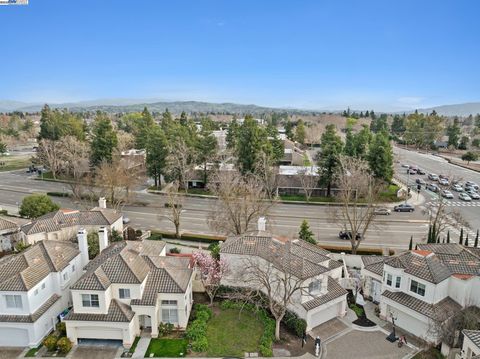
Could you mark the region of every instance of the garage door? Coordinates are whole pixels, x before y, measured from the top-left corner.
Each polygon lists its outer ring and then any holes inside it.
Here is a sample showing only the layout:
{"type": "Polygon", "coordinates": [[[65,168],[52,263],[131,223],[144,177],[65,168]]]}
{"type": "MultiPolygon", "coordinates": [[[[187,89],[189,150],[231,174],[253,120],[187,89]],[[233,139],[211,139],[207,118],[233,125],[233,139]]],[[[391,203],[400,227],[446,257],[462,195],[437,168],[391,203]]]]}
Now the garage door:
{"type": "MultiPolygon", "coordinates": [[[[98,327],[82,327],[77,329],[77,337],[80,344],[82,341],[82,339],[90,339],[101,340],[106,341],[104,340],[122,341],[123,337],[121,329],[110,328],[98,327]]],[[[87,341],[83,340],[83,344],[87,341]]]]}
{"type": "Polygon", "coordinates": [[[323,323],[327,322],[327,321],[336,317],[339,311],[339,306],[342,304],[337,304],[337,305],[318,312],[312,315],[311,315],[309,324],[308,325],[309,328],[313,328],[323,323]]]}
{"type": "Polygon", "coordinates": [[[0,346],[10,346],[15,347],[20,346],[27,346],[29,343],[29,337],[27,329],[13,328],[8,328],[2,327],[0,330],[0,346]]]}

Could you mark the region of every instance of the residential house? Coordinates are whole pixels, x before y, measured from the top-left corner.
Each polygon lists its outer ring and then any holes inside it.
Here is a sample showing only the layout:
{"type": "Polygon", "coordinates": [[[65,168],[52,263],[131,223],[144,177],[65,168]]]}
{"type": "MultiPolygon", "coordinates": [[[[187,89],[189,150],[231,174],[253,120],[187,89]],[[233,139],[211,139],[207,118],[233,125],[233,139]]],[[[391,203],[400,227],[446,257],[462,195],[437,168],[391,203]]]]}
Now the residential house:
{"type": "MultiPolygon", "coordinates": [[[[192,292],[193,269],[191,267],[189,258],[165,257],[165,243],[160,241],[120,241],[107,246],[108,236],[100,236],[100,254],[85,266],[85,273],[71,288],[73,309],[65,318],[68,337],[75,343],[99,340],[119,341],[126,347],[130,347],[143,328],[151,331],[152,338],[158,336],[158,325],[162,322],[171,323],[181,328],[186,328],[193,303],[192,292]]],[[[79,243],[87,234],[82,228],[79,232],[79,243]]]]}
{"type": "Polygon", "coordinates": [[[20,238],[19,232],[20,230],[20,225],[19,220],[22,220],[17,218],[13,219],[2,217],[0,217],[0,252],[12,250],[16,243],[20,238]]]}
{"type": "Polygon", "coordinates": [[[57,211],[49,213],[30,222],[22,226],[20,233],[25,244],[32,244],[42,240],[68,240],[75,238],[76,234],[80,228],[84,228],[88,231],[98,232],[100,228],[105,227],[110,233],[114,230],[123,234],[123,218],[122,214],[110,209],[106,208],[104,197],[99,199],[99,207],[96,207],[91,210],[81,210],[61,209],[57,211]]]}
{"type": "Polygon", "coordinates": [[[412,334],[436,345],[440,340],[436,329],[454,314],[467,306],[480,306],[480,254],[478,249],[466,247],[453,243],[448,244],[419,244],[417,250],[408,251],[392,257],[376,257],[369,259],[362,257],[363,263],[362,274],[364,278],[364,295],[380,303],[380,316],[390,321],[393,317],[397,326],[406,330],[412,334]]]}
{"type": "Polygon", "coordinates": [[[480,359],[480,330],[463,330],[462,332],[464,337],[463,344],[460,356],[457,356],[458,359],[480,359]]]}
{"type": "Polygon", "coordinates": [[[54,328],[59,316],[71,303],[69,288],[81,275],[81,255],[76,245],[67,241],[54,241],[47,240],[36,243],[20,253],[4,257],[0,261],[0,346],[37,346],[48,333],[54,328]]]}
{"type": "MultiPolygon", "coordinates": [[[[222,284],[233,287],[250,287],[254,281],[244,275],[249,275],[245,269],[250,266],[253,260],[259,266],[272,271],[278,275],[293,281],[292,285],[296,284],[301,286],[301,290],[297,291],[288,305],[288,309],[307,321],[307,331],[333,318],[344,316],[346,312],[346,296],[347,292],[339,283],[342,273],[342,264],[331,259],[329,252],[317,246],[301,240],[295,240],[273,235],[266,231],[264,219],[260,218],[258,231],[238,237],[228,238],[221,246],[221,258],[225,259],[229,266],[229,272],[222,280],[222,284]]],[[[265,289],[262,285],[257,288],[265,293],[265,289]]]]}
{"type": "Polygon", "coordinates": [[[306,156],[306,152],[296,146],[296,143],[288,139],[283,139],[284,147],[284,156],[280,159],[279,164],[289,166],[304,166],[306,161],[305,162],[306,156]]]}

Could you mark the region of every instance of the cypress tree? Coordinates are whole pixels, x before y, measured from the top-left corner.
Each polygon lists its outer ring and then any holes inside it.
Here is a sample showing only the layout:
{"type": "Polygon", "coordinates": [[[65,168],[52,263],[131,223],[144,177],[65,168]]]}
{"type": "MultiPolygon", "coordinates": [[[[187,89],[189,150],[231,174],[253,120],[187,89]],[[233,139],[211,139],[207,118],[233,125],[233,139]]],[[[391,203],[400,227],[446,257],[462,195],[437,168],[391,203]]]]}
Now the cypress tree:
{"type": "Polygon", "coordinates": [[[409,245],[409,250],[412,250],[413,246],[413,236],[412,234],[409,245]]]}
{"type": "Polygon", "coordinates": [[[459,244],[462,245],[463,245],[463,228],[461,228],[460,235],[459,244]]]}
{"type": "Polygon", "coordinates": [[[478,247],[479,235],[479,231],[477,228],[476,239],[475,237],[474,247],[478,247]]]}
{"type": "Polygon", "coordinates": [[[446,243],[450,243],[450,233],[448,230],[447,234],[447,238],[446,243]]]}
{"type": "Polygon", "coordinates": [[[431,243],[437,243],[437,238],[436,227],[436,223],[434,223],[432,227],[432,234],[431,234],[432,236],[431,243]]]}
{"type": "Polygon", "coordinates": [[[432,233],[432,229],[430,225],[429,227],[427,239],[427,243],[431,243],[432,233]]]}
{"type": "Polygon", "coordinates": [[[465,241],[465,246],[468,247],[468,233],[467,233],[465,241]]]}
{"type": "Polygon", "coordinates": [[[415,250],[419,249],[418,248],[418,244],[415,245],[415,250]]]}
{"type": "Polygon", "coordinates": [[[445,237],[443,237],[442,242],[444,245],[445,243],[445,237]]]}

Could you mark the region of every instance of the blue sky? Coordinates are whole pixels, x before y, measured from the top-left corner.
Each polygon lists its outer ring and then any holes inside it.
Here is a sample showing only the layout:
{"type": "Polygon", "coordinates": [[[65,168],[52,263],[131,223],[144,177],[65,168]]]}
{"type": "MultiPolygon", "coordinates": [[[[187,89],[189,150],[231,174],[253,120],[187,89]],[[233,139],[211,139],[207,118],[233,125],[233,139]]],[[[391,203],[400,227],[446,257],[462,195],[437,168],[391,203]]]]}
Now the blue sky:
{"type": "Polygon", "coordinates": [[[165,1],[87,0],[31,0],[28,6],[0,6],[0,47],[2,55],[0,70],[0,99],[31,101],[65,102],[103,98],[156,98],[168,100],[195,100],[219,102],[255,103],[261,105],[318,109],[342,109],[348,106],[359,109],[395,110],[480,100],[480,28],[478,24],[480,1],[406,0],[399,1],[371,0],[289,0],[219,0],[165,1]]]}

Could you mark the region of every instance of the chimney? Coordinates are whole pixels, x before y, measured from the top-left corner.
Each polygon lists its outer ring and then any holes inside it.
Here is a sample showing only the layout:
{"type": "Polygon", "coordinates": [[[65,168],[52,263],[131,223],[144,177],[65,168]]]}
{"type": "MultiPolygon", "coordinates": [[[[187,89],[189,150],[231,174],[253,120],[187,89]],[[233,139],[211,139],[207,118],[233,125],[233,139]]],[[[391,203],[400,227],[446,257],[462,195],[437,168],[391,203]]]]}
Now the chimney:
{"type": "Polygon", "coordinates": [[[77,237],[79,249],[81,253],[81,256],[82,268],[87,265],[89,261],[88,248],[87,236],[87,232],[84,228],[80,228],[77,234],[77,237]]]}
{"type": "Polygon", "coordinates": [[[108,240],[108,232],[106,228],[104,227],[100,227],[98,234],[99,240],[99,251],[100,253],[109,245],[108,240]]]}
{"type": "Polygon", "coordinates": [[[260,217],[258,220],[258,231],[266,231],[266,221],[265,217],[260,217]]]}
{"type": "Polygon", "coordinates": [[[99,208],[103,208],[103,209],[107,208],[106,204],[106,200],[105,197],[100,197],[98,201],[99,208]]]}

